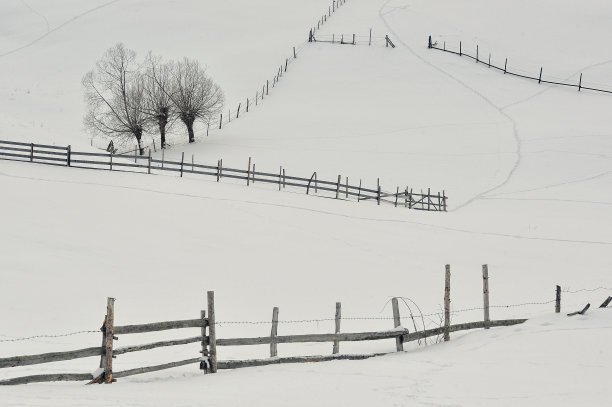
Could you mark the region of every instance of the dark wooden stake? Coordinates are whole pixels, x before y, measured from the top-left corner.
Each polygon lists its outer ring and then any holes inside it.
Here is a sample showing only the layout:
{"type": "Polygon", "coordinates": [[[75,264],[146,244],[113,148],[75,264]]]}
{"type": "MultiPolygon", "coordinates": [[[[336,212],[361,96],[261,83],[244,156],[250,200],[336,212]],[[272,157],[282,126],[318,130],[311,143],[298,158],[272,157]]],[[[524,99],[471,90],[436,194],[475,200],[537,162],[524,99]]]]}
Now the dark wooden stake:
{"type": "Polygon", "coordinates": [[[219,129],[223,128],[222,127],[222,119],[223,117],[221,112],[220,116],[219,125],[219,129]]]}
{"type": "Polygon", "coordinates": [[[445,282],[444,305],[444,341],[450,341],[450,276],[451,278],[450,270],[450,266],[448,263],[445,267],[445,282]]]}
{"type": "Polygon", "coordinates": [[[612,296],[609,296],[600,306],[599,308],[606,308],[610,303],[611,301],[612,303],[612,296]]]}
{"type": "Polygon", "coordinates": [[[336,194],[336,199],[340,198],[339,197],[339,193],[341,180],[341,175],[338,175],[337,185],[336,194]]]}
{"type": "Polygon", "coordinates": [[[30,148],[30,162],[33,162],[34,156],[34,145],[35,144],[31,143],[30,148]]]}
{"type": "Polygon", "coordinates": [[[207,325],[206,316],[206,311],[202,310],[200,312],[200,317],[203,321],[203,325],[201,329],[201,334],[202,338],[201,345],[201,349],[200,353],[202,354],[202,359],[200,363],[200,368],[204,374],[207,374],[209,369],[209,363],[208,359],[209,355],[207,342],[206,337],[207,337],[206,332],[207,325]]]}
{"type": "Polygon", "coordinates": [[[149,149],[148,162],[148,174],[151,174],[151,162],[152,158],[151,156],[151,152],[149,149]]]}
{"type": "Polygon", "coordinates": [[[250,156],[248,161],[247,178],[247,185],[248,187],[250,183],[251,167],[251,158],[250,156]]]}
{"type": "Polygon", "coordinates": [[[579,89],[580,92],[581,90],[582,74],[581,72],[580,76],[578,89],[579,89]]]}
{"type": "Polygon", "coordinates": [[[542,73],[542,67],[541,67],[538,81],[539,85],[541,83],[542,73]]]}
{"type": "Polygon", "coordinates": [[[71,145],[68,145],[67,148],[67,163],[66,163],[69,168],[71,165],[71,145]]]}
{"type": "Polygon", "coordinates": [[[381,179],[377,178],[377,204],[380,205],[381,197],[381,193],[380,180],[381,179]]]}
{"type": "Polygon", "coordinates": [[[462,43],[460,40],[459,49],[459,56],[462,56],[462,43]]]}
{"type": "Polygon", "coordinates": [[[296,51],[295,47],[293,47],[293,51],[294,59],[296,59],[297,58],[296,51]]]}
{"type": "Polygon", "coordinates": [[[558,284],[556,287],[555,312],[556,313],[560,313],[561,309],[561,288],[558,284]]]}
{"type": "Polygon", "coordinates": [[[432,47],[432,42],[431,35],[429,35],[428,40],[428,48],[431,49],[432,47]]]}
{"type": "Polygon", "coordinates": [[[370,27],[369,34],[369,46],[371,46],[372,36],[372,30],[370,27]]]}
{"type": "Polygon", "coordinates": [[[184,152],[182,152],[182,155],[180,169],[180,177],[183,177],[184,158],[184,152]]]}
{"type": "Polygon", "coordinates": [[[507,57],[505,60],[504,70],[504,74],[506,74],[507,70],[507,57]]]}
{"type": "Polygon", "coordinates": [[[217,362],[216,339],[215,317],[214,296],[214,291],[208,291],[207,294],[208,314],[209,336],[209,355],[210,373],[217,373],[217,362]]]}

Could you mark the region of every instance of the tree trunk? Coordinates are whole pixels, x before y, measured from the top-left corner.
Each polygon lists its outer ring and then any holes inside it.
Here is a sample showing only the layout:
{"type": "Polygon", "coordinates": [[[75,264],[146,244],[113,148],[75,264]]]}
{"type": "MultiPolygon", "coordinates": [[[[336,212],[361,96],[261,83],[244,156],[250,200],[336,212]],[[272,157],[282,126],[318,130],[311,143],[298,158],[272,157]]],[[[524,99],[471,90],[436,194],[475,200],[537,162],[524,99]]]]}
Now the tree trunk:
{"type": "Polygon", "coordinates": [[[188,121],[184,121],[184,122],[187,128],[189,139],[189,143],[191,143],[195,142],[195,139],[193,127],[194,121],[188,121]]]}
{"type": "Polygon", "coordinates": [[[164,149],[166,148],[166,130],[167,120],[161,120],[158,121],[159,128],[161,140],[161,148],[164,149]]]}
{"type": "Polygon", "coordinates": [[[144,155],[144,149],[142,145],[142,133],[141,131],[135,133],[135,138],[136,136],[139,151],[139,155],[144,155]]]}

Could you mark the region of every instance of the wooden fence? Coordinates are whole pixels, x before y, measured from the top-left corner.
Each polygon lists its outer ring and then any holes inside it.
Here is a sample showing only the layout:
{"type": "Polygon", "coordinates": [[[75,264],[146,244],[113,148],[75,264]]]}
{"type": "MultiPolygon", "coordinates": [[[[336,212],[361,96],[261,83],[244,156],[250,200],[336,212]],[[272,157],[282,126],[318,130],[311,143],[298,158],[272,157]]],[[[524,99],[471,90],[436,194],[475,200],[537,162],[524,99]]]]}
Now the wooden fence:
{"type": "Polygon", "coordinates": [[[178,174],[181,178],[185,174],[203,175],[216,178],[217,183],[223,178],[243,181],[248,186],[255,183],[277,186],[279,191],[289,187],[303,190],[308,195],[313,194],[341,199],[363,201],[376,201],[378,205],[382,203],[417,210],[447,212],[447,198],[444,191],[434,193],[430,190],[417,192],[407,187],[401,189],[397,186],[395,192],[382,191],[379,180],[375,188],[367,188],[359,181],[359,185],[350,185],[348,176],[343,179],[339,174],[336,181],[329,181],[318,179],[316,171],[308,178],[288,175],[281,166],[277,174],[258,171],[249,157],[247,169],[236,169],[223,167],[223,160],[219,160],[216,165],[208,165],[184,161],[184,152],[180,162],[152,158],[150,150],[148,156],[128,156],[109,153],[97,153],[73,151],[70,146],[65,147],[0,140],[0,159],[23,161],[53,165],[102,170],[138,172],[152,174],[168,172],[178,174]]]}
{"type": "MultiPolygon", "coordinates": [[[[417,328],[415,323],[413,332],[402,325],[398,298],[391,298],[392,318],[349,318],[353,320],[386,319],[393,321],[393,328],[388,330],[347,333],[341,333],[341,303],[336,303],[335,318],[309,321],[279,321],[279,307],[273,307],[270,335],[261,337],[217,338],[216,326],[225,322],[216,322],[214,291],[207,291],[207,311],[201,310],[198,318],[192,319],[120,326],[114,326],[115,315],[114,298],[108,298],[105,318],[101,328],[102,346],[70,351],[0,358],[0,369],[100,356],[99,369],[93,373],[67,373],[32,375],[0,380],[0,385],[10,385],[57,381],[86,381],[90,383],[111,383],[120,378],[188,365],[197,365],[205,373],[216,373],[218,369],[230,369],[273,364],[315,362],[344,359],[349,360],[360,360],[382,355],[387,353],[359,354],[340,354],[340,342],[373,341],[394,339],[397,353],[403,351],[405,343],[432,337],[442,337],[444,341],[450,340],[450,333],[481,328],[509,326],[525,323],[526,319],[489,320],[489,271],[486,264],[482,266],[483,307],[469,310],[483,310],[483,319],[475,322],[450,324],[450,265],[445,266],[444,306],[443,315],[445,321],[433,329],[417,328]],[[168,363],[113,372],[114,358],[124,354],[192,343],[198,344],[200,356],[168,363]],[[183,338],[115,348],[115,342],[119,339],[117,335],[126,335],[173,330],[183,328],[201,328],[200,335],[183,338]],[[332,321],[336,322],[334,333],[322,334],[278,335],[278,322],[296,322],[332,321]],[[242,360],[217,360],[217,347],[263,345],[270,344],[269,358],[242,360]],[[331,355],[278,357],[278,344],[295,343],[317,343],[332,342],[331,355]]],[[[555,312],[559,313],[561,309],[561,286],[556,286],[554,301],[508,305],[502,307],[518,307],[530,304],[547,305],[555,302],[555,312]]],[[[569,313],[568,316],[583,315],[589,308],[589,303],[580,311],[569,313]]],[[[609,295],[599,308],[606,308],[612,301],[609,295]]],[[[259,324],[263,322],[231,322],[235,324],[259,324]]],[[[411,314],[404,319],[413,320],[420,316],[411,314]]]]}
{"type": "MultiPolygon", "coordinates": [[[[182,366],[198,364],[203,373],[215,373],[219,369],[227,369],[285,363],[315,362],[341,359],[359,360],[381,355],[384,353],[364,354],[340,354],[340,342],[371,341],[395,339],[396,351],[403,351],[405,343],[430,337],[443,337],[445,341],[450,340],[450,333],[480,328],[488,329],[494,327],[509,326],[524,323],[526,319],[489,320],[488,266],[483,264],[483,303],[484,317],[481,321],[450,325],[450,265],[445,265],[444,322],[432,329],[418,329],[415,324],[413,332],[402,326],[398,298],[391,299],[392,317],[375,319],[388,319],[393,321],[393,328],[388,330],[347,333],[341,333],[341,303],[336,303],[335,324],[334,333],[322,334],[278,335],[277,329],[279,322],[309,322],[305,321],[278,321],[279,309],[275,306],[272,313],[271,332],[269,336],[259,337],[217,338],[216,331],[216,321],[214,291],[207,292],[207,311],[200,311],[199,318],[193,319],[121,326],[115,326],[114,298],[108,298],[106,314],[102,328],[102,346],[70,351],[11,357],[0,359],[0,368],[6,368],[63,361],[96,356],[100,356],[100,368],[94,373],[65,373],[23,376],[0,381],[0,385],[9,385],[56,381],[88,381],[92,383],[111,383],[119,378],[182,366]],[[191,343],[199,344],[200,356],[174,362],[113,372],[113,359],[123,354],[191,343]],[[166,340],[152,343],[115,348],[116,336],[178,329],[183,328],[201,328],[200,335],[180,339],[166,340]],[[270,344],[270,358],[217,361],[217,347],[262,345],[270,344]],[[330,355],[277,357],[278,344],[295,343],[317,343],[328,342],[333,344],[330,355]]],[[[560,313],[560,294],[557,288],[555,310],[560,313]]],[[[611,296],[601,307],[607,306],[612,300],[611,296]]],[[[412,312],[408,319],[415,321],[412,312]]],[[[373,318],[350,318],[364,320],[373,318]]]]}
{"type": "Polygon", "coordinates": [[[582,89],[612,94],[612,90],[606,90],[598,88],[583,86],[583,74],[581,73],[577,83],[573,83],[550,80],[543,79],[543,67],[541,67],[538,76],[533,76],[512,72],[508,67],[508,58],[505,58],[503,67],[498,66],[491,62],[491,54],[489,53],[487,58],[483,58],[480,54],[478,45],[476,45],[475,55],[471,55],[464,50],[460,40],[458,49],[454,50],[448,49],[444,40],[441,48],[438,41],[433,41],[431,36],[428,37],[428,48],[467,57],[473,60],[477,63],[483,64],[489,67],[509,75],[537,81],[539,84],[544,83],[577,88],[580,92],[582,89]]]}

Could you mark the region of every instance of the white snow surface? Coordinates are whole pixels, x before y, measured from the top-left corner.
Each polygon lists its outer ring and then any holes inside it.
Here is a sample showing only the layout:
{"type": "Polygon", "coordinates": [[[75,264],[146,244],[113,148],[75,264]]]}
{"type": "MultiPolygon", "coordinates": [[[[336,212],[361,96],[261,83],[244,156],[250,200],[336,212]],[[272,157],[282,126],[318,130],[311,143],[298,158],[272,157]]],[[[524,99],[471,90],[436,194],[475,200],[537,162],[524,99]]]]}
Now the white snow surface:
{"type": "MultiPolygon", "coordinates": [[[[195,57],[225,90],[230,111],[258,91],[296,46],[301,52],[262,104],[206,137],[200,126],[197,144],[185,145],[181,128],[176,128],[168,158],[194,154],[196,161],[245,169],[250,156],[260,171],[276,172],[281,164],[290,174],[335,180],[338,173],[371,186],[380,178],[383,188],[444,189],[449,197],[449,213],[433,213],[307,196],[300,190],[277,192],[274,186],[249,185],[188,174],[184,178],[66,168],[0,161],[1,214],[0,357],[100,346],[100,332],[12,341],[24,337],[99,330],[108,296],[116,297],[116,325],[195,318],[205,306],[205,290],[215,290],[219,337],[267,336],[270,324],[230,324],[236,321],[269,321],[272,306],[280,307],[280,320],[320,320],[279,324],[279,335],[333,331],[334,303],[342,300],[343,317],[371,317],[380,319],[342,320],[343,333],[392,329],[390,297],[399,296],[403,318],[414,301],[426,315],[439,313],[443,295],[445,264],[451,264],[453,323],[482,319],[481,264],[489,264],[492,318],[531,318],[523,325],[453,334],[450,343],[406,344],[406,352],[367,360],[246,368],[203,376],[194,365],[121,379],[111,386],[84,386],[80,383],[54,383],[0,388],[0,406],[111,405],[131,406],[260,405],[381,405],[490,406],[595,405],[607,402],[612,320],[609,309],[596,308],[611,293],[612,214],[612,95],[547,85],[501,74],[469,59],[426,48],[428,34],[440,44],[474,53],[478,43],[480,54],[523,73],[576,82],[582,72],[584,85],[612,89],[612,58],[606,49],[612,5],[598,1],[502,1],[347,0],[316,35],[358,34],[358,46],[305,42],[308,31],[331,3],[326,0],[246,1],[76,0],[7,0],[0,3],[0,129],[3,139],[73,146],[76,150],[95,150],[81,125],[84,110],[80,80],[107,48],[120,40],[143,56],[149,50],[166,58],[195,57]],[[562,285],[562,314],[554,314],[554,285],[562,285]],[[584,316],[567,317],[564,313],[580,309],[589,301],[592,307],[584,316]],[[384,48],[383,35],[389,35],[397,48],[384,48]],[[371,47],[365,44],[370,27],[375,38],[371,47]]],[[[198,344],[118,356],[115,371],[200,356],[198,344]]],[[[88,373],[98,367],[98,357],[0,370],[0,379],[55,372],[88,373]]],[[[120,337],[117,347],[198,335],[198,329],[120,337]]],[[[332,344],[279,344],[279,356],[330,354],[332,344]]],[[[395,340],[340,344],[341,353],[394,352],[395,340]]],[[[219,359],[266,358],[268,346],[219,348],[219,359]]],[[[438,315],[425,319],[428,328],[440,323],[438,315]]],[[[413,331],[412,319],[402,319],[402,326],[413,331]]]]}

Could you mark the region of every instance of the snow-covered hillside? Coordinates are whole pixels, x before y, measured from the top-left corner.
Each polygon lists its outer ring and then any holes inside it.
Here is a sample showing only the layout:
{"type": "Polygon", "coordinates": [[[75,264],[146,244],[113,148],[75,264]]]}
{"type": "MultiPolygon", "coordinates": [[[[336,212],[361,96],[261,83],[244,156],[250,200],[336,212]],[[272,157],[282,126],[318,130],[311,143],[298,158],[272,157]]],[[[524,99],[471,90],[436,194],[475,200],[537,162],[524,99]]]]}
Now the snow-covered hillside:
{"type": "MultiPolygon", "coordinates": [[[[576,81],[582,71],[586,84],[612,87],[612,58],[600,44],[608,35],[611,7],[596,0],[549,2],[348,0],[317,34],[389,35],[397,48],[387,48],[378,39],[371,45],[305,44],[308,30],[329,7],[328,0],[256,1],[12,1],[0,3],[0,138],[91,148],[89,136],[83,132],[82,76],[108,48],[120,40],[143,56],[149,50],[168,58],[197,57],[225,91],[230,109],[262,87],[295,45],[304,47],[262,105],[191,145],[178,144],[180,131],[166,157],[193,154],[197,161],[244,168],[251,156],[259,171],[287,169],[288,174],[333,179],[339,174],[374,185],[379,176],[383,187],[443,188],[449,197],[449,213],[430,213],[281,192],[259,184],[249,187],[188,175],[183,178],[75,169],[0,161],[2,282],[0,290],[1,339],[99,329],[107,296],[116,297],[116,324],[197,317],[205,304],[205,290],[215,290],[218,321],[268,321],[273,306],[279,306],[282,320],[333,318],[335,301],[341,301],[346,317],[390,317],[389,297],[411,297],[425,313],[436,313],[443,298],[444,264],[452,265],[452,306],[455,311],[482,306],[481,264],[489,263],[493,318],[536,318],[520,326],[454,336],[450,344],[408,348],[407,353],[365,361],[254,368],[203,377],[190,366],[122,380],[111,386],[84,387],[79,384],[51,384],[2,389],[0,405],[83,405],[112,401],[118,405],[201,405],[276,404],[491,405],[570,405],[602,402],[605,397],[605,368],[612,360],[605,347],[612,323],[608,310],[593,309],[580,318],[553,314],[554,285],[563,286],[563,311],[575,310],[590,302],[595,309],[611,293],[612,201],[612,96],[557,87],[506,76],[467,59],[427,49],[427,35],[450,46],[476,47],[520,71],[576,81]]],[[[99,346],[99,333],[0,343],[0,357],[99,346]]],[[[127,368],[197,356],[197,345],[119,357],[115,363],[127,368]]],[[[0,371],[0,378],[59,371],[91,372],[99,361],[94,358],[0,371]]],[[[269,325],[219,325],[218,337],[269,335],[269,325]]],[[[279,334],[333,332],[333,321],[280,325],[279,334]]],[[[279,355],[330,354],[331,344],[279,345],[279,355]]],[[[266,346],[219,349],[219,359],[267,356],[266,346]]],[[[384,352],[396,349],[393,341],[340,345],[343,352],[384,352]]],[[[390,320],[346,320],[344,332],[392,328],[390,320]]],[[[481,309],[454,313],[455,323],[481,319],[481,309]]],[[[143,339],[121,338],[121,346],[143,339]]]]}

